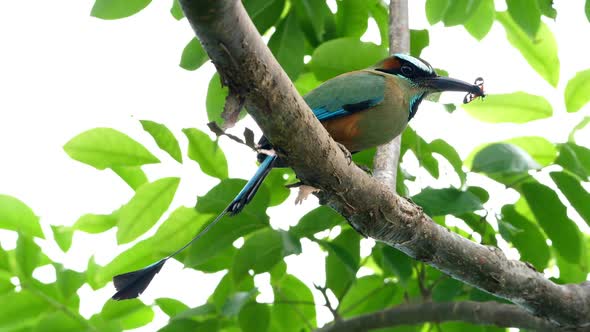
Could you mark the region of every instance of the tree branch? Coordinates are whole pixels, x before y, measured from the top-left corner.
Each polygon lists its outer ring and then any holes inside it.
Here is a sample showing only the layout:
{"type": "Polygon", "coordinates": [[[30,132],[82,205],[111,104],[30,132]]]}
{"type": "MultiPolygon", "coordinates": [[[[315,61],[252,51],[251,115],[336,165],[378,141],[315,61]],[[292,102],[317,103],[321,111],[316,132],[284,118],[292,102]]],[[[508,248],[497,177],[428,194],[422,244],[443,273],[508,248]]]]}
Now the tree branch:
{"type": "Polygon", "coordinates": [[[330,205],[363,233],[398,249],[410,256],[426,263],[457,279],[515,303],[537,315],[546,317],[564,326],[590,326],[590,283],[559,285],[544,278],[542,274],[515,260],[508,260],[499,248],[484,246],[470,241],[436,224],[416,205],[391,193],[388,189],[354,165],[349,165],[344,155],[309,109],[256,31],[240,0],[180,0],[185,14],[231,93],[244,98],[247,109],[273,144],[279,155],[286,160],[302,181],[322,190],[320,194],[321,202],[330,205]]]}
{"type": "MultiPolygon", "coordinates": [[[[391,0],[389,6],[389,48],[390,54],[399,53],[409,53],[410,49],[410,37],[407,0],[391,0]]],[[[397,173],[401,149],[401,134],[390,142],[377,148],[373,163],[373,171],[374,177],[387,186],[395,194],[396,188],[397,173]]]]}
{"type": "Polygon", "coordinates": [[[415,325],[430,322],[438,323],[452,321],[461,321],[479,325],[494,325],[500,327],[512,327],[528,329],[539,331],[562,331],[546,320],[532,315],[523,309],[513,305],[490,302],[463,301],[465,302],[457,302],[409,304],[400,305],[396,307],[344,320],[338,321],[317,330],[315,332],[357,332],[402,325],[415,325]]]}

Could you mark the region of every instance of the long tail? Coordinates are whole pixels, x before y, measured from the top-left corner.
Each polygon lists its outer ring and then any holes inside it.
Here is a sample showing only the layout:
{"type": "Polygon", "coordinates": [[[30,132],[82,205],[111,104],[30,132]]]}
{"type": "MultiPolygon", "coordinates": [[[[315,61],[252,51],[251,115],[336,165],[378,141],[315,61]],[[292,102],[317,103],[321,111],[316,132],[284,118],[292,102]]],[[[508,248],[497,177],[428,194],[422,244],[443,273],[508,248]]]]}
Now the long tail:
{"type": "Polygon", "coordinates": [[[154,277],[161,269],[167,260],[173,257],[184,250],[208,232],[227,212],[232,216],[238,214],[252,199],[277,160],[277,156],[267,156],[263,161],[255,174],[226,208],[211,222],[185,245],[165,258],[142,269],[118,275],[113,277],[114,286],[117,291],[111,298],[115,300],[120,300],[136,298],[146,289],[154,277]]]}

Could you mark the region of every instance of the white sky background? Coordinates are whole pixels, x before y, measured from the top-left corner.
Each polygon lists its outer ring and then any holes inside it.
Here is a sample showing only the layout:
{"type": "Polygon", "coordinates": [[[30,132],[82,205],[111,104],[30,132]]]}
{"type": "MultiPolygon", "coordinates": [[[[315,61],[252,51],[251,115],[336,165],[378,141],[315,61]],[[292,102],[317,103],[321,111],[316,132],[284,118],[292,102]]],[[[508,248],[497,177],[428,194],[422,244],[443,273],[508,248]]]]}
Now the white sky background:
{"type": "MultiPolygon", "coordinates": [[[[178,22],[169,15],[170,1],[155,1],[139,14],[122,20],[105,21],[88,16],[94,2],[90,0],[31,1],[0,1],[0,193],[15,196],[30,206],[40,217],[46,237],[51,238],[50,225],[71,225],[84,213],[110,213],[132,197],[133,191],[112,172],[96,170],[69,158],[61,147],[72,137],[93,127],[112,127],[125,133],[147,146],[163,163],[143,167],[151,181],[166,176],[181,176],[182,180],[170,211],[181,205],[194,206],[196,195],[203,195],[219,181],[201,173],[197,165],[186,157],[184,165],[179,165],[157,147],[150,136],[142,130],[138,120],[146,119],[164,123],[175,132],[184,152],[187,144],[181,128],[196,127],[208,133],[205,106],[207,85],[214,69],[210,63],[195,72],[186,71],[177,66],[183,48],[194,34],[185,20],[178,22]]],[[[502,27],[497,22],[483,42],[477,42],[462,27],[444,28],[439,24],[433,29],[426,21],[423,1],[411,0],[410,5],[410,28],[430,30],[430,44],[421,55],[435,67],[447,69],[451,76],[469,81],[479,76],[485,77],[487,93],[526,92],[545,96],[553,105],[556,116],[524,125],[494,125],[475,121],[459,109],[451,115],[435,104],[424,102],[411,125],[428,141],[442,137],[455,147],[463,158],[480,143],[527,135],[542,135],[555,142],[565,142],[570,130],[587,112],[588,107],[575,114],[566,114],[563,99],[563,88],[575,72],[589,68],[590,53],[585,37],[590,36],[590,25],[584,16],[582,0],[555,1],[558,13],[557,24],[545,18],[558,41],[561,66],[559,89],[554,89],[539,76],[507,41],[502,27]]],[[[149,304],[159,297],[176,297],[192,307],[204,303],[223,273],[208,275],[192,270],[183,270],[180,264],[170,261],[141,298],[149,304]]],[[[115,230],[97,236],[77,232],[71,249],[65,254],[54,244],[37,240],[47,255],[73,269],[83,271],[90,256],[94,255],[99,264],[103,265],[132,245],[116,247],[115,230]]],[[[287,258],[289,271],[308,283],[324,284],[323,254],[317,245],[304,240],[305,255],[287,258]]],[[[256,170],[255,158],[252,152],[223,138],[221,144],[228,160],[230,177],[247,178],[256,170]]],[[[312,199],[295,208],[292,195],[286,203],[268,210],[274,227],[287,228],[318,203],[312,199]]],[[[82,313],[87,317],[98,311],[115,290],[110,284],[95,293],[86,285],[80,291],[82,313]]],[[[513,202],[517,196],[494,185],[493,202],[487,206],[494,211],[505,202],[513,202]]],[[[12,232],[0,231],[0,241],[5,249],[14,248],[16,237],[12,232]]],[[[139,330],[152,331],[165,324],[168,318],[156,308],[157,316],[152,324],[139,330]]],[[[447,94],[442,97],[445,102],[461,103],[464,94],[447,94]]],[[[52,269],[40,269],[35,273],[43,280],[52,281],[52,269]]],[[[258,129],[252,119],[247,119],[231,132],[242,133],[243,126],[258,129]]],[[[328,311],[318,307],[318,321],[324,323],[330,318],[328,311]]],[[[375,25],[366,33],[369,40],[379,39],[375,25]]],[[[578,143],[588,145],[589,134],[578,134],[578,143]]],[[[415,161],[406,157],[406,166],[415,174],[415,161]]],[[[434,185],[458,184],[458,179],[445,179],[434,185]]],[[[424,172],[418,172],[423,185],[432,179],[424,172]]],[[[470,176],[471,184],[483,183],[482,177],[470,176]]],[[[272,290],[262,287],[264,300],[272,290]]],[[[588,231],[586,225],[579,222],[583,230],[588,231]]],[[[269,281],[265,275],[256,279],[269,281]]],[[[496,8],[503,9],[501,0],[496,8]]]]}

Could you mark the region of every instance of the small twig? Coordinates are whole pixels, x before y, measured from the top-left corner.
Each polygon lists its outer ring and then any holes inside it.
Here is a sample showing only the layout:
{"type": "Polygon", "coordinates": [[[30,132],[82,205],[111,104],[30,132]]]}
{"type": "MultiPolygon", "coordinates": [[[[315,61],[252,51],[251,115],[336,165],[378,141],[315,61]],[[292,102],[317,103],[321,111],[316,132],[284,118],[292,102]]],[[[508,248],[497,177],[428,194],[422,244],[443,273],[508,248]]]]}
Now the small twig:
{"type": "MultiPolygon", "coordinates": [[[[247,143],[246,143],[240,138],[232,134],[230,134],[223,130],[217,123],[212,121],[212,122],[207,123],[208,128],[218,137],[223,136],[225,136],[238,143],[247,146],[254,151],[257,152],[256,148],[247,143]]],[[[248,138],[245,139],[249,140],[248,138]]]]}
{"type": "Polygon", "coordinates": [[[337,308],[334,307],[329,299],[327,292],[329,288],[320,286],[321,285],[314,284],[314,287],[323,295],[325,302],[324,306],[328,308],[332,314],[334,319],[334,320],[338,321],[342,320],[342,318],[338,312],[337,308]]]}
{"type": "Polygon", "coordinates": [[[424,282],[425,278],[425,269],[423,264],[418,264],[417,266],[416,264],[417,278],[418,286],[421,294],[424,300],[428,299],[430,293],[424,282]]]}

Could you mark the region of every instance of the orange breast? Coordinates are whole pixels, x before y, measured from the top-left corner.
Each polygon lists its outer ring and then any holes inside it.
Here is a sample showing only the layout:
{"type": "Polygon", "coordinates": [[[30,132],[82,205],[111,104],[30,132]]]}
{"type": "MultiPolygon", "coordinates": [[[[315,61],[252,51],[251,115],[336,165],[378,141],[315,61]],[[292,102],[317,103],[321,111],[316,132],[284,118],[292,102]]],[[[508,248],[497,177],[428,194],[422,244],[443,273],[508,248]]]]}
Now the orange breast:
{"type": "Polygon", "coordinates": [[[361,118],[360,116],[363,112],[359,112],[339,118],[324,121],[322,123],[334,140],[345,146],[348,150],[353,151],[358,151],[358,148],[356,147],[355,140],[361,133],[359,126],[359,121],[361,118]]]}

